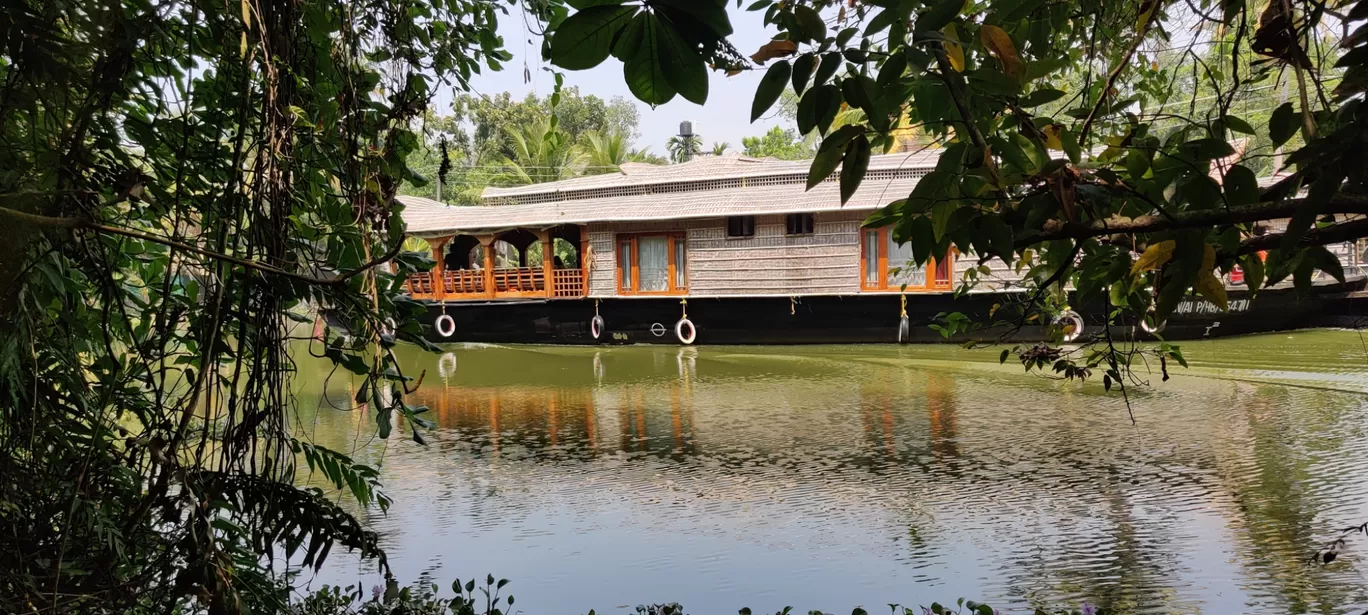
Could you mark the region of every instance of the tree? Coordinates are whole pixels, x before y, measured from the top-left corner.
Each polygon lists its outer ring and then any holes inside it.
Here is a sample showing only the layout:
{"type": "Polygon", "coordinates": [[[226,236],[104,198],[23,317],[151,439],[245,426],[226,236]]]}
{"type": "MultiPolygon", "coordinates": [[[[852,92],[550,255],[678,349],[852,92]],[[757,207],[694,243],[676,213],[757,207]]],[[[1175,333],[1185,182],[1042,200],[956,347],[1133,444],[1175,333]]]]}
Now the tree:
{"type": "Polygon", "coordinates": [[[490,184],[500,186],[523,185],[555,181],[576,176],[583,171],[586,161],[586,155],[572,140],[568,134],[551,125],[548,120],[520,127],[508,133],[513,145],[513,155],[503,158],[499,172],[492,179],[490,184]]]}
{"type": "MultiPolygon", "coordinates": [[[[1104,385],[1123,385],[1137,356],[1182,360],[1177,348],[1164,344],[1148,350],[1116,343],[1111,326],[1163,321],[1185,295],[1195,292],[1223,309],[1228,302],[1218,274],[1240,265],[1252,293],[1289,278],[1305,291],[1317,269],[1342,280],[1339,262],[1324,245],[1368,236],[1365,160],[1355,152],[1368,134],[1368,109],[1359,104],[1368,82],[1367,0],[1305,4],[1151,0],[1117,10],[1114,3],[1080,0],[1052,3],[1016,0],[891,2],[817,0],[774,2],[764,0],[751,4],[778,33],[750,58],[764,70],[751,110],[752,120],[764,115],[790,86],[800,98],[794,110],[800,134],[824,134],[811,168],[810,185],[839,171],[842,201],[859,186],[872,153],[894,146],[898,130],[916,126],[944,149],[938,169],[866,222],[894,228],[894,238],[910,242],[916,265],[951,249],[1024,267],[1030,292],[993,313],[951,319],[942,328],[951,334],[995,324],[1011,332],[1031,322],[1048,322],[1071,302],[1110,305],[1114,311],[1102,336],[1078,348],[1019,346],[1015,352],[1029,368],[1052,369],[1073,378],[1104,370],[1104,385]],[[1271,109],[1266,126],[1252,124],[1239,110],[1286,87],[1293,97],[1271,109]],[[1254,170],[1280,146],[1287,147],[1285,176],[1261,188],[1254,170]],[[1256,136],[1255,148],[1233,162],[1232,137],[1256,136]],[[860,109],[864,119],[833,129],[836,114],[844,108],[860,109]],[[1288,219],[1285,229],[1260,234],[1270,221],[1288,219]]],[[[581,70],[616,56],[639,98],[656,105],[679,95],[696,102],[707,97],[706,66],[725,72],[749,68],[728,62],[729,25],[723,3],[699,2],[686,12],[680,0],[661,0],[650,5],[584,9],[556,25],[547,56],[560,67],[581,70]],[[629,50],[642,29],[660,29],[663,53],[642,58],[629,50]],[[597,24],[604,46],[569,46],[597,24]],[[595,21],[612,11],[614,22],[595,21]]],[[[971,288],[980,273],[972,271],[960,288],[971,288]]]]}
{"type": "Polygon", "coordinates": [[[723,156],[730,147],[730,144],[726,142],[714,142],[711,149],[711,154],[714,156],[723,156]]]}
{"type": "Polygon", "coordinates": [[[471,75],[510,60],[496,33],[504,2],[403,0],[389,3],[310,0],[143,4],[76,0],[59,4],[21,1],[8,4],[0,21],[0,220],[0,522],[0,612],[78,613],[281,612],[291,590],[276,557],[317,567],[335,550],[348,549],[388,570],[377,536],[337,502],[343,495],[365,506],[387,506],[375,469],[312,443],[292,426],[290,339],[307,336],[316,316],[346,327],[346,336],[328,326],[309,348],[362,379],[357,398],[369,406],[380,439],[402,432],[420,443],[427,420],[404,399],[415,382],[390,353],[398,339],[425,345],[416,316],[426,309],[401,295],[405,276],[432,266],[426,256],[403,252],[402,206],[393,198],[401,182],[423,183],[406,164],[420,145],[422,117],[438,87],[463,89],[471,75]],[[314,470],[318,487],[297,487],[295,478],[314,470]]]}
{"type": "Polygon", "coordinates": [[[632,162],[660,164],[664,161],[644,150],[631,149],[629,137],[625,134],[620,132],[604,134],[596,132],[587,132],[582,137],[583,144],[580,148],[586,159],[585,174],[598,174],[615,172],[622,164],[632,162]]]}
{"type": "Polygon", "coordinates": [[[790,130],[774,127],[763,136],[743,138],[744,155],[757,158],[769,157],[784,160],[802,160],[811,158],[814,152],[812,145],[801,139],[797,134],[790,130]]]}
{"type": "Polygon", "coordinates": [[[667,143],[667,151],[669,152],[671,161],[677,163],[685,162],[702,153],[702,139],[697,135],[681,136],[677,135],[670,138],[667,143]]]}
{"type": "Polygon", "coordinates": [[[579,142],[584,134],[591,132],[624,134],[629,142],[636,138],[639,121],[639,112],[634,104],[620,97],[613,97],[609,102],[592,95],[581,95],[578,88],[570,87],[562,90],[552,106],[553,96],[541,97],[529,94],[522,101],[515,101],[511,93],[503,92],[490,97],[468,94],[459,95],[453,103],[454,117],[460,127],[471,135],[472,151],[467,152],[472,160],[495,161],[514,155],[511,133],[518,128],[549,120],[553,114],[557,119],[557,128],[570,137],[571,142],[579,142]]]}

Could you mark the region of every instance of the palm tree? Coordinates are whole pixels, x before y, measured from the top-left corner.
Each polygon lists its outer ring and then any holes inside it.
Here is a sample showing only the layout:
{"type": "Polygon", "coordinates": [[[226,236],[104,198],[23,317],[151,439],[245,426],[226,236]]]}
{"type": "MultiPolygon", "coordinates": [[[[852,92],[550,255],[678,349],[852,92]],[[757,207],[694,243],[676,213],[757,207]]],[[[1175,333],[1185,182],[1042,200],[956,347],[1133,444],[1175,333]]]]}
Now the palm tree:
{"type": "Polygon", "coordinates": [[[538,121],[509,131],[514,153],[514,157],[505,157],[500,161],[501,171],[493,178],[492,185],[523,185],[547,182],[570,178],[580,174],[585,166],[586,156],[571,140],[565,132],[552,127],[549,121],[538,121]]]}
{"type": "Polygon", "coordinates": [[[726,151],[730,148],[730,144],[727,142],[715,142],[712,146],[712,150],[711,154],[714,156],[720,156],[724,155],[726,151]]]}
{"type": "Polygon", "coordinates": [[[702,145],[701,137],[697,135],[690,135],[686,137],[677,135],[670,138],[667,144],[667,150],[669,151],[671,160],[676,163],[685,162],[701,153],[702,145]]]}
{"type": "Polygon", "coordinates": [[[589,175],[613,172],[623,164],[633,162],[663,164],[664,160],[644,150],[632,149],[630,139],[625,133],[615,132],[605,134],[594,131],[583,133],[581,148],[586,161],[585,174],[589,175]]]}

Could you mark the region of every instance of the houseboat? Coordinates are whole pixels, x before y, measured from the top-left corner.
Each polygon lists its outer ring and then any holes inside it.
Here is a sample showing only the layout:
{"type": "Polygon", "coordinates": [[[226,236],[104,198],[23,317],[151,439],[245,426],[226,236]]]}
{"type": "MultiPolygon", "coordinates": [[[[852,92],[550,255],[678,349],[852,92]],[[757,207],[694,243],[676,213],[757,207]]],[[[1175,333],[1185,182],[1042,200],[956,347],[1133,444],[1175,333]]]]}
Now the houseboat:
{"type": "MultiPolygon", "coordinates": [[[[954,288],[966,270],[981,266],[973,255],[948,255],[921,268],[907,267],[911,249],[892,240],[889,229],[862,225],[874,210],[906,195],[936,165],[936,151],[873,156],[863,184],[843,207],[834,178],[806,190],[809,162],[709,155],[678,165],[623,164],[620,172],[518,187],[485,189],[480,206],[450,206],[424,198],[400,197],[409,234],[427,240],[436,264],[433,271],[412,276],[406,285],[413,298],[429,301],[430,339],[439,342],[586,344],[755,344],[937,342],[947,340],[929,326],[942,313],[959,312],[982,318],[1003,301],[1021,298],[1021,274],[994,258],[985,263],[991,270],[972,291],[955,297],[954,288]]],[[[1251,301],[1239,279],[1230,280],[1230,310],[1223,312],[1200,298],[1186,299],[1161,328],[1129,326],[1120,334],[1142,338],[1186,339],[1340,324],[1330,319],[1364,283],[1354,245],[1335,247],[1352,277],[1346,285],[1322,278],[1311,296],[1298,298],[1292,288],[1268,288],[1251,301]]],[[[1106,308],[1080,305],[1062,315],[1071,339],[1097,334],[1105,322],[1106,308]]],[[[1016,332],[1016,339],[1045,339],[1046,326],[1033,326],[1016,332]]],[[[1000,333],[989,330],[978,334],[988,340],[1000,333]]]]}

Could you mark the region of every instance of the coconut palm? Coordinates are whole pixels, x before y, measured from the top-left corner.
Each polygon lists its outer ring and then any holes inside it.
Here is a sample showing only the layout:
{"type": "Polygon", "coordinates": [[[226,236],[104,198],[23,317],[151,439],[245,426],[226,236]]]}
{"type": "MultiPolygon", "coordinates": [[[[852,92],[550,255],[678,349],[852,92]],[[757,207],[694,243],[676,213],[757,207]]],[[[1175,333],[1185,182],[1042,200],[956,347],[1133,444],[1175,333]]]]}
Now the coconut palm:
{"type": "Polygon", "coordinates": [[[670,138],[667,144],[667,151],[669,151],[671,160],[676,163],[685,162],[700,154],[702,150],[702,140],[698,135],[680,136],[677,135],[670,138]]]}
{"type": "Polygon", "coordinates": [[[585,158],[585,174],[600,174],[616,171],[622,164],[632,162],[664,164],[663,159],[644,150],[632,149],[630,139],[626,134],[618,132],[602,133],[594,131],[588,131],[582,137],[581,149],[585,158]]]}
{"type": "Polygon", "coordinates": [[[565,179],[579,175],[584,169],[586,157],[583,151],[575,145],[566,133],[551,126],[550,121],[538,121],[510,130],[509,135],[514,153],[513,157],[505,157],[499,162],[500,170],[491,183],[502,186],[535,184],[565,179]]]}
{"type": "Polygon", "coordinates": [[[730,144],[727,142],[713,142],[711,154],[714,156],[722,156],[730,148],[730,144]]]}

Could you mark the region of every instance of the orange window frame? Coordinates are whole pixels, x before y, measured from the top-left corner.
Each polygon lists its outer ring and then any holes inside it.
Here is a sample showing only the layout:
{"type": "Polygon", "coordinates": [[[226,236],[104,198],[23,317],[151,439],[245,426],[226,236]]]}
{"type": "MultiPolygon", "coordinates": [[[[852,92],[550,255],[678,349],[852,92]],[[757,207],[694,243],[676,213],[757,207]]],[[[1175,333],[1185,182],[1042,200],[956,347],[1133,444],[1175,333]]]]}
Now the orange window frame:
{"type": "Polygon", "coordinates": [[[859,236],[861,255],[859,272],[862,290],[879,291],[896,291],[919,292],[944,291],[952,289],[954,272],[954,252],[953,247],[943,259],[930,258],[923,268],[927,273],[925,284],[917,286],[888,285],[888,273],[889,269],[887,247],[891,230],[888,226],[876,229],[862,228],[859,236]],[[874,246],[876,262],[877,279],[871,282],[866,275],[870,262],[869,246],[866,240],[869,232],[875,233],[877,237],[874,246]]]}
{"type": "Polygon", "coordinates": [[[681,233],[639,233],[635,234],[618,235],[615,245],[616,293],[620,295],[660,296],[683,295],[688,291],[687,271],[688,267],[687,245],[685,236],[681,233]],[[667,290],[661,291],[640,291],[639,240],[647,237],[666,237],[668,241],[668,257],[667,290]],[[677,260],[678,250],[677,246],[683,246],[685,254],[684,286],[676,286],[676,280],[679,264],[677,260]],[[629,248],[631,259],[629,274],[630,287],[623,287],[624,273],[622,251],[625,246],[629,248]]]}

